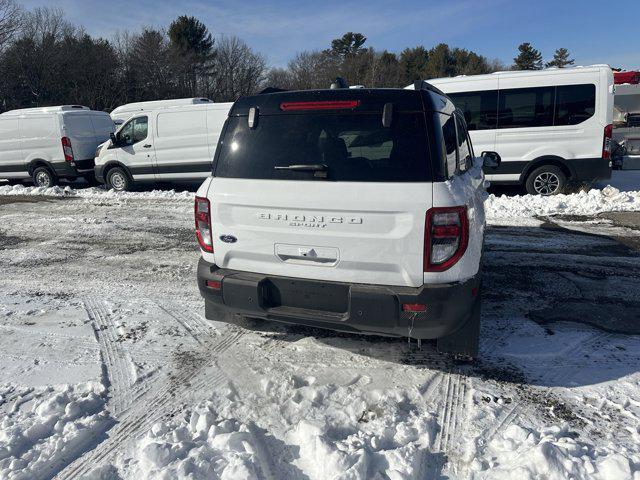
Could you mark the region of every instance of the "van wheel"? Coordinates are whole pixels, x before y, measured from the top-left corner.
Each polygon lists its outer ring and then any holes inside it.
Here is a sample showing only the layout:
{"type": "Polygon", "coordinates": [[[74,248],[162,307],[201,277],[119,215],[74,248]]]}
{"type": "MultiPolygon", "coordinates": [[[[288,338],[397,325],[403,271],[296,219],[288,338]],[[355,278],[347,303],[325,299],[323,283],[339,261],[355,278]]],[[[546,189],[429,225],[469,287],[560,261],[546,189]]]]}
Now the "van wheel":
{"type": "Polygon", "coordinates": [[[42,166],[36,168],[33,172],[33,176],[32,174],[34,185],[37,187],[43,187],[47,188],[55,186],[57,183],[57,178],[49,168],[42,166]]]}
{"type": "Polygon", "coordinates": [[[110,170],[107,174],[106,182],[108,187],[116,191],[130,191],[133,183],[128,174],[123,169],[119,167],[115,167],[110,170]]]}
{"type": "Polygon", "coordinates": [[[529,194],[547,196],[562,193],[565,191],[567,180],[566,176],[559,167],[552,165],[546,165],[536,169],[528,175],[526,182],[526,189],[529,194]]]}

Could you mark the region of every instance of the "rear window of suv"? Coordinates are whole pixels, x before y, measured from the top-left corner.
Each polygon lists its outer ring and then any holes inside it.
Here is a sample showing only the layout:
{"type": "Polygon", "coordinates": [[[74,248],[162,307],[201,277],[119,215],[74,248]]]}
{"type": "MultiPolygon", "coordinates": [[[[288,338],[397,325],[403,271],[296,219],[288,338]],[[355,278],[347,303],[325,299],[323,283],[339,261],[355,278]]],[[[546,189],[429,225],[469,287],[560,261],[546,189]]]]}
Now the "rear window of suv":
{"type": "Polygon", "coordinates": [[[229,117],[224,136],[219,146],[218,158],[214,166],[214,173],[216,177],[282,180],[325,180],[312,172],[276,169],[293,165],[327,165],[327,180],[363,182],[422,182],[432,180],[424,114],[420,112],[395,114],[391,127],[382,127],[382,114],[366,113],[318,113],[263,115],[259,117],[255,128],[249,128],[246,116],[229,117]]]}

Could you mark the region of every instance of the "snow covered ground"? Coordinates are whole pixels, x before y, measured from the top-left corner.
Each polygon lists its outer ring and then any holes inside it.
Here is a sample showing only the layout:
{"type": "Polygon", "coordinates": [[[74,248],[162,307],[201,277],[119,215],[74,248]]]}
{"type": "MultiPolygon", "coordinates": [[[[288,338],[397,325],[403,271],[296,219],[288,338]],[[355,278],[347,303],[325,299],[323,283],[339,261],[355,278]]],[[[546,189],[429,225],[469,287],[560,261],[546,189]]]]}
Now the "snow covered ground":
{"type": "Polygon", "coordinates": [[[198,253],[193,233],[192,209],[193,193],[162,191],[117,194],[99,189],[0,187],[0,478],[5,479],[288,479],[583,479],[640,480],[640,191],[620,186],[546,199],[527,196],[489,197],[481,360],[472,366],[440,355],[429,344],[418,350],[401,339],[364,337],[304,328],[251,324],[245,328],[206,321],[194,277],[198,253]]]}

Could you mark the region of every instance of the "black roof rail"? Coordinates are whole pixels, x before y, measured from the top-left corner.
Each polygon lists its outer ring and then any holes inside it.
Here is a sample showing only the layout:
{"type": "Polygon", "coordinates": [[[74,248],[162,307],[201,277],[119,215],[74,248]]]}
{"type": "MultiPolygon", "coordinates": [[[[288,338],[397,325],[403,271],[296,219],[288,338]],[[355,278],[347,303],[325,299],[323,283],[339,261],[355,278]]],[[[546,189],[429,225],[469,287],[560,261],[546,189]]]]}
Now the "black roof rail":
{"type": "Polygon", "coordinates": [[[424,80],[419,80],[414,82],[414,89],[417,90],[426,90],[431,91],[440,95],[446,96],[446,94],[436,87],[424,80]]]}
{"type": "Polygon", "coordinates": [[[283,89],[275,87],[266,87],[258,93],[259,95],[264,94],[266,94],[275,93],[288,91],[287,89],[283,89]]]}

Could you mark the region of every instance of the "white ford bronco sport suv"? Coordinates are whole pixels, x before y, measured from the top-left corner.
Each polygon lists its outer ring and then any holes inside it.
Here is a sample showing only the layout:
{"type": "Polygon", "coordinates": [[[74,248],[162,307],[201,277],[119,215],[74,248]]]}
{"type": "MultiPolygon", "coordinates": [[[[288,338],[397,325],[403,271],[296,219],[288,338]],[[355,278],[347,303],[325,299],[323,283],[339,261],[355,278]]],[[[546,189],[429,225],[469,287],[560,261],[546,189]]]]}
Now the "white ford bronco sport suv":
{"type": "MultiPolygon", "coordinates": [[[[198,283],[208,319],[233,322],[242,316],[351,332],[437,340],[438,350],[475,358],[479,344],[481,271],[485,222],[483,203],[484,179],[480,158],[475,158],[463,118],[446,95],[423,81],[415,90],[387,89],[338,89],[268,93],[239,99],[229,112],[213,162],[213,174],[199,188],[195,202],[196,231],[202,254],[198,267],[198,283]]],[[[482,156],[486,168],[496,168],[501,159],[492,151],[482,156]]]]}

